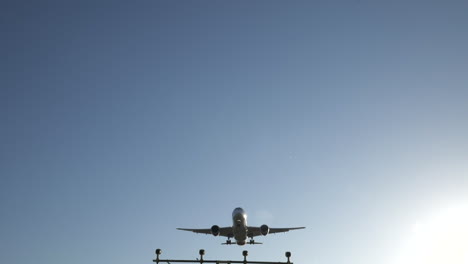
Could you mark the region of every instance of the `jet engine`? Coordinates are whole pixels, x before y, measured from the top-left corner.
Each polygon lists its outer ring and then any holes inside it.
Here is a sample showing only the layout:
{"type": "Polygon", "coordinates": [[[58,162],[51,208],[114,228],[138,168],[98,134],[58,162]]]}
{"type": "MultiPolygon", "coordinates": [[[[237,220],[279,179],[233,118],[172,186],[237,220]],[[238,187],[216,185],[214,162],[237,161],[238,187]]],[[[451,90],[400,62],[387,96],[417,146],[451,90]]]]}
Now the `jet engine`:
{"type": "Polygon", "coordinates": [[[213,225],[211,228],[211,232],[213,236],[218,236],[220,233],[220,227],[217,225],[213,225]]]}
{"type": "Polygon", "coordinates": [[[263,236],[266,236],[269,232],[269,228],[268,226],[264,224],[265,225],[261,225],[260,227],[260,231],[263,236]]]}

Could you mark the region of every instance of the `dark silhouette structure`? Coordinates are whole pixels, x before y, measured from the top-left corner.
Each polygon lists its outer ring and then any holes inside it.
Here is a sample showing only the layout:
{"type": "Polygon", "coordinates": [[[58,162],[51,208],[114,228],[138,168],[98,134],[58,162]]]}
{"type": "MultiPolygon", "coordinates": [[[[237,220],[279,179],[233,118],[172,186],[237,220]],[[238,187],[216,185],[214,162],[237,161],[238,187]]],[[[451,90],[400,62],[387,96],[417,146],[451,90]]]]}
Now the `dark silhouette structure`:
{"type": "Polygon", "coordinates": [[[245,249],[242,253],[245,259],[240,261],[230,260],[206,260],[202,257],[205,255],[205,249],[199,249],[200,258],[195,260],[190,260],[168,259],[160,259],[159,257],[162,253],[162,249],[156,249],[155,254],[156,252],[156,259],[152,260],[157,264],[161,262],[169,264],[176,262],[179,263],[198,263],[202,264],[205,263],[228,264],[294,264],[290,261],[291,253],[286,251],[285,255],[288,261],[284,262],[264,261],[247,261],[248,251],[245,249]]]}

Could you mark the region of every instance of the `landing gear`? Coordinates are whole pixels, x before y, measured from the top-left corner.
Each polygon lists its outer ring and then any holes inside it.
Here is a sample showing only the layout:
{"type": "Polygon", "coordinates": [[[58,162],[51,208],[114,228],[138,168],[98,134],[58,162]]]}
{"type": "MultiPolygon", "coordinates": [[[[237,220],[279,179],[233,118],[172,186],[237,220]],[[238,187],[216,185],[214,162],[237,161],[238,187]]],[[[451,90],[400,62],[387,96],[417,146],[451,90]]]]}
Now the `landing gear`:
{"type": "Polygon", "coordinates": [[[226,241],[226,245],[231,245],[232,243],[230,238],[232,238],[228,236],[226,241]]]}
{"type": "Polygon", "coordinates": [[[255,244],[255,242],[252,238],[249,242],[251,245],[255,244]]]}

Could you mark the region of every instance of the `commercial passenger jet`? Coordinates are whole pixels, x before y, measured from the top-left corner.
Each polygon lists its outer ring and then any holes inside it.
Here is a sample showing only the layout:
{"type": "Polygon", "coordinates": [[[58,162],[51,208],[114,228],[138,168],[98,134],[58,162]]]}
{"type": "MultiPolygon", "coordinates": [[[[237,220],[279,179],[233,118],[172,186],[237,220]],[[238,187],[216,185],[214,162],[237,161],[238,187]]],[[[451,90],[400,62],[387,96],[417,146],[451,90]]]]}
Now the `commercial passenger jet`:
{"type": "Polygon", "coordinates": [[[247,226],[247,215],[243,209],[239,207],[235,208],[232,214],[233,223],[232,227],[219,227],[218,225],[214,225],[209,229],[198,229],[176,228],[179,230],[187,231],[191,231],[197,233],[207,234],[211,234],[215,236],[223,236],[227,237],[226,243],[221,243],[224,245],[231,245],[232,243],[230,238],[234,238],[237,245],[245,245],[248,237],[250,238],[249,244],[263,244],[254,241],[253,237],[262,235],[265,236],[268,234],[274,233],[287,232],[291,230],[302,229],[306,227],[279,228],[270,228],[265,224],[258,227],[247,226]]]}

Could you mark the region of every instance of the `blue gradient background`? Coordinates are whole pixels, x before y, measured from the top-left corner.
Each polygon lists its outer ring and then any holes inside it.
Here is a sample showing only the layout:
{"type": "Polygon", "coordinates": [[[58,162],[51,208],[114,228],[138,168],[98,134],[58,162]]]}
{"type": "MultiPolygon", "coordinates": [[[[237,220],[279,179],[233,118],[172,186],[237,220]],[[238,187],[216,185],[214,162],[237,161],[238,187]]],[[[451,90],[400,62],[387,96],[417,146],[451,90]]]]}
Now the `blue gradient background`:
{"type": "Polygon", "coordinates": [[[285,250],[291,250],[294,263],[390,263],[416,220],[431,211],[468,200],[468,1],[78,1],[2,1],[1,5],[0,186],[0,262],[12,264],[31,262],[41,264],[126,263],[151,263],[155,248],[161,247],[166,258],[196,258],[200,247],[206,249],[206,259],[242,259],[241,250],[250,250],[249,259],[283,261],[285,250]],[[231,211],[240,205],[248,212],[250,225],[268,224],[275,227],[308,226],[305,230],[259,238],[260,246],[220,246],[224,239],[178,231],[175,227],[204,228],[215,224],[226,226],[231,224],[231,211]]]}

